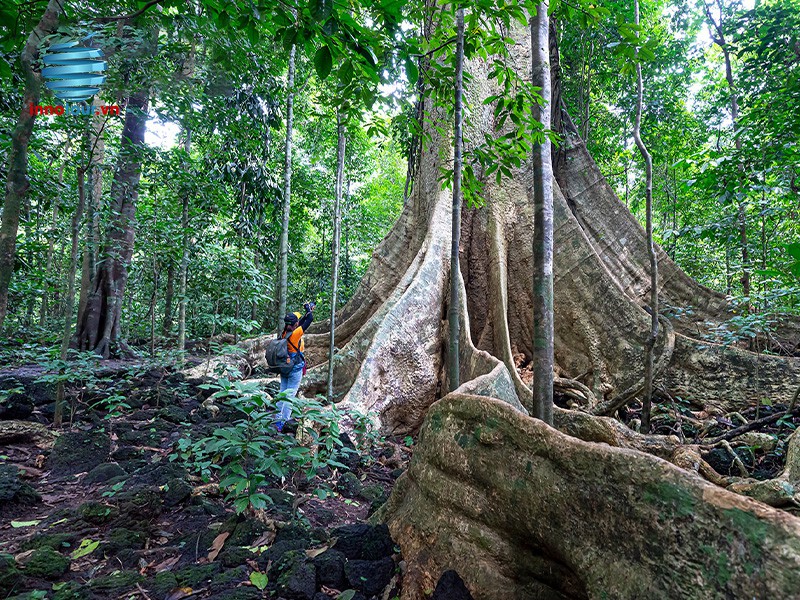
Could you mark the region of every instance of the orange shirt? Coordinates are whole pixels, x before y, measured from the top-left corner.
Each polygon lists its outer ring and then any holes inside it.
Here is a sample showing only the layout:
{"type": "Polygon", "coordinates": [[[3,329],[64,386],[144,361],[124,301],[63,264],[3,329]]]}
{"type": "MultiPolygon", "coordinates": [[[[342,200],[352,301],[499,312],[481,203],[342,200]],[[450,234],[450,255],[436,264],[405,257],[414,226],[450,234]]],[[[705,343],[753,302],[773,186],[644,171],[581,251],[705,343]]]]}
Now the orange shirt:
{"type": "Polygon", "coordinates": [[[304,352],[304,341],[302,338],[304,332],[302,327],[299,326],[289,335],[288,350],[290,354],[294,354],[299,349],[300,352],[304,352]]]}

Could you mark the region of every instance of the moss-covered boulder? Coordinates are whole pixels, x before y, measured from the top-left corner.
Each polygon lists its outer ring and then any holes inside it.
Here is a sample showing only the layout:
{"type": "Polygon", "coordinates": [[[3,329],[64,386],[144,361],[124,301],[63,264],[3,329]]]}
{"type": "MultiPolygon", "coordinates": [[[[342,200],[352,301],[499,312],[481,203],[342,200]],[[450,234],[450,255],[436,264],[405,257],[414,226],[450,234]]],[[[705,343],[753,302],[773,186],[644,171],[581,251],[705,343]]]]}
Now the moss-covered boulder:
{"type": "Polygon", "coordinates": [[[95,525],[101,525],[109,522],[119,514],[119,510],[114,506],[100,502],[90,501],[79,506],[77,510],[77,516],[88,523],[95,525]]]}
{"type": "Polygon", "coordinates": [[[31,505],[41,501],[41,497],[39,493],[27,483],[20,479],[18,467],[12,465],[0,465],[0,506],[6,503],[14,503],[26,505],[31,505]]]}
{"type": "Polygon", "coordinates": [[[111,442],[109,434],[99,429],[94,429],[87,431],[72,431],[64,433],[57,438],[47,462],[47,466],[55,476],[69,476],[90,471],[108,460],[111,447],[111,442]]]}
{"type": "Polygon", "coordinates": [[[178,581],[174,573],[165,571],[157,574],[152,578],[147,580],[142,586],[155,598],[165,598],[174,590],[179,587],[178,581]]]}
{"type": "Polygon", "coordinates": [[[87,485],[114,481],[118,481],[129,474],[117,463],[110,462],[98,465],[89,472],[82,482],[87,485]]]}
{"type": "Polygon", "coordinates": [[[162,513],[162,500],[160,490],[149,487],[141,487],[122,492],[118,497],[119,510],[122,516],[127,519],[149,521],[156,519],[162,513]]]}
{"type": "Polygon", "coordinates": [[[354,473],[346,472],[342,474],[337,482],[336,487],[337,491],[347,498],[356,498],[361,494],[363,485],[357,476],[354,473]]]}
{"type": "Polygon", "coordinates": [[[27,540],[23,541],[20,545],[20,550],[24,551],[46,547],[59,551],[70,548],[75,542],[77,538],[77,534],[67,532],[68,533],[38,534],[27,540]]]}
{"type": "Polygon", "coordinates": [[[176,477],[169,480],[164,487],[163,500],[165,507],[173,507],[184,502],[189,499],[194,488],[184,478],[176,477]]]}
{"type": "Polygon", "coordinates": [[[48,547],[36,549],[27,560],[25,564],[25,573],[27,576],[40,578],[51,580],[56,580],[66,573],[69,569],[70,562],[68,558],[48,547]]]}
{"type": "Polygon", "coordinates": [[[20,577],[20,574],[13,556],[8,554],[0,554],[0,595],[6,596],[16,585],[20,577]]]}
{"type": "Polygon", "coordinates": [[[89,586],[93,592],[106,598],[122,598],[124,593],[135,587],[137,583],[141,583],[144,579],[140,574],[134,571],[122,571],[108,575],[96,578],[90,581],[89,586]]]}
{"type": "Polygon", "coordinates": [[[108,554],[115,554],[123,550],[135,550],[144,548],[146,541],[148,537],[146,533],[141,531],[129,529],[124,527],[117,527],[110,530],[109,538],[104,548],[108,554]]]}
{"type": "Polygon", "coordinates": [[[269,581],[274,582],[277,594],[290,600],[312,600],[316,590],[317,579],[315,565],[308,560],[305,552],[300,550],[295,550],[284,553],[268,570],[269,581]]]}
{"type": "Polygon", "coordinates": [[[94,596],[85,586],[71,580],[54,592],[53,600],[88,600],[94,596]]]}
{"type": "Polygon", "coordinates": [[[179,585],[194,588],[206,587],[211,583],[221,570],[221,565],[217,562],[203,564],[197,564],[186,566],[174,572],[179,585]]]}

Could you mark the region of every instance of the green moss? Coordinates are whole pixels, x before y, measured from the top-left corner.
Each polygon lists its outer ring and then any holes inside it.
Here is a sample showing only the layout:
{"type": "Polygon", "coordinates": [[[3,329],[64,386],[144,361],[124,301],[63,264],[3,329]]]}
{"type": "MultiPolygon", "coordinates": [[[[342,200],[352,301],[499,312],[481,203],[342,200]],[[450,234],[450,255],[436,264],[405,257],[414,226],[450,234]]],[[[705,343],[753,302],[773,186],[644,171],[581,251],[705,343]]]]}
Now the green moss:
{"type": "Polygon", "coordinates": [[[175,576],[180,585],[195,588],[203,587],[205,583],[211,581],[220,569],[219,563],[210,563],[201,565],[191,565],[179,570],[175,572],[175,576]]]}
{"type": "Polygon", "coordinates": [[[68,582],[54,593],[53,600],[88,600],[90,596],[85,587],[75,582],[68,582]]]}
{"type": "Polygon", "coordinates": [[[145,586],[152,596],[159,598],[165,598],[175,589],[179,587],[179,586],[176,576],[170,572],[162,572],[155,575],[153,579],[148,581],[145,586]]]}
{"type": "Polygon", "coordinates": [[[645,501],[649,503],[662,505],[671,509],[668,513],[659,515],[665,518],[669,518],[675,515],[682,517],[690,516],[694,513],[695,500],[691,493],[687,491],[683,488],[670,483],[662,481],[654,483],[646,487],[643,497],[645,501]]]}
{"type": "Polygon", "coordinates": [[[70,547],[76,539],[76,535],[69,533],[56,533],[52,534],[39,534],[24,542],[20,546],[20,550],[24,551],[46,547],[48,547],[54,550],[59,550],[70,547]]]}
{"type": "Polygon", "coordinates": [[[117,509],[112,506],[98,502],[88,502],[83,504],[77,509],[77,513],[80,518],[89,523],[97,525],[105,524],[115,517],[118,513],[117,509]]]}
{"type": "Polygon", "coordinates": [[[14,557],[8,554],[0,554],[0,593],[4,596],[12,590],[16,584],[20,576],[16,564],[14,557]]]}
{"type": "Polygon", "coordinates": [[[111,531],[108,542],[106,547],[109,552],[114,553],[124,549],[140,549],[144,547],[147,539],[147,535],[140,531],[131,530],[126,528],[116,528],[111,531]]]}
{"type": "Polygon", "coordinates": [[[111,598],[119,597],[121,592],[133,587],[145,579],[140,575],[133,571],[123,571],[106,576],[93,579],[89,584],[92,591],[101,594],[106,594],[106,597],[111,598]]]}
{"type": "Polygon", "coordinates": [[[70,560],[49,547],[45,547],[34,551],[26,564],[25,573],[30,576],[48,579],[57,579],[69,570],[70,560]]]}
{"type": "Polygon", "coordinates": [[[730,521],[733,529],[747,541],[747,546],[751,555],[755,560],[761,558],[761,545],[765,543],[769,527],[757,517],[750,512],[737,509],[728,509],[723,512],[730,521]]]}

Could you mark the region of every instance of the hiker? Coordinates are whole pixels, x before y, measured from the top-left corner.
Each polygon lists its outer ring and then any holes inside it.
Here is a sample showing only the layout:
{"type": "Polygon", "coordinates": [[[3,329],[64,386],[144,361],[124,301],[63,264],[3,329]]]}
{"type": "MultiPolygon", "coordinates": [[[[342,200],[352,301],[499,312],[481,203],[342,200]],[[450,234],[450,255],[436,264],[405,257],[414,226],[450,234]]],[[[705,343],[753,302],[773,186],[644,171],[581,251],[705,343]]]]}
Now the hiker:
{"type": "MultiPolygon", "coordinates": [[[[305,315],[301,316],[299,312],[287,313],[284,319],[285,324],[283,332],[279,335],[281,339],[287,339],[287,349],[294,366],[289,374],[281,374],[280,392],[286,392],[287,398],[295,398],[302,378],[306,371],[306,363],[303,355],[304,347],[303,334],[313,320],[314,302],[304,303],[305,315]]],[[[277,430],[282,431],[283,425],[291,417],[291,403],[285,399],[276,403],[280,413],[276,424],[277,430]]]]}

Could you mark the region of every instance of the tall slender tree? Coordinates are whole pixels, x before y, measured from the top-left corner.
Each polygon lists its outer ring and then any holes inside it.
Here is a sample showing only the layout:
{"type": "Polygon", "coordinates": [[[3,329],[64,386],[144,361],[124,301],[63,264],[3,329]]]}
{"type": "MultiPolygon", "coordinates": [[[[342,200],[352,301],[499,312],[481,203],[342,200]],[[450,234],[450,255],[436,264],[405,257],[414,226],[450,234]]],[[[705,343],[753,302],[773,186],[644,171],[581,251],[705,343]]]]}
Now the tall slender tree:
{"type": "MultiPolygon", "coordinates": [[[[189,253],[189,195],[188,190],[184,190],[182,202],[181,231],[182,229],[182,250],[179,279],[178,320],[178,349],[182,354],[185,349],[186,329],[187,283],[188,275],[189,253]]],[[[186,126],[185,131],[184,149],[189,156],[191,152],[191,129],[186,126]]]]}
{"type": "Polygon", "coordinates": [[[292,161],[293,106],[296,46],[292,45],[289,57],[287,80],[287,104],[285,150],[284,180],[281,233],[279,251],[279,265],[277,287],[277,306],[276,329],[280,330],[282,326],[282,318],[286,312],[288,280],[288,239],[290,212],[292,161]]]}
{"type": "Polygon", "coordinates": [[[38,105],[41,93],[42,79],[41,72],[36,70],[36,63],[39,56],[39,42],[56,30],[64,3],[60,0],[50,0],[41,19],[28,38],[20,57],[25,84],[22,104],[18,121],[11,135],[11,150],[9,155],[5,197],[0,228],[0,330],[2,330],[7,312],[8,292],[15,265],[17,233],[21,209],[29,190],[28,167],[28,147],[33,130],[36,113],[28,108],[38,105]]]}
{"type": "Polygon", "coordinates": [[[456,10],[457,32],[455,63],[455,96],[453,186],[451,247],[450,262],[450,291],[448,315],[449,333],[448,364],[448,379],[450,392],[455,390],[460,384],[459,340],[460,336],[460,269],[459,256],[461,223],[463,130],[463,74],[464,52],[464,8],[460,7],[456,10]]]}
{"type": "Polygon", "coordinates": [[[533,147],[534,234],[533,239],[533,309],[534,315],[532,360],[533,364],[533,380],[532,387],[535,416],[549,424],[553,423],[554,337],[553,287],[553,172],[551,156],[551,145],[548,135],[551,123],[551,91],[548,0],[536,4],[536,13],[530,20],[532,68],[532,84],[540,90],[541,101],[533,105],[533,118],[541,126],[543,138],[533,147]]]}
{"type": "Polygon", "coordinates": [[[346,142],[345,125],[343,121],[341,110],[337,110],[337,163],[334,202],[332,253],[332,286],[330,328],[328,364],[327,395],[329,400],[333,401],[333,380],[334,366],[333,362],[335,343],[336,305],[338,294],[339,262],[341,227],[341,209],[343,189],[344,169],[346,142]]]}
{"type": "MultiPolygon", "coordinates": [[[[650,429],[651,398],[653,391],[654,359],[654,348],[658,333],[658,271],[657,258],[653,238],[653,220],[652,209],[653,187],[653,176],[652,157],[641,137],[641,124],[643,104],[643,82],[641,64],[637,47],[636,54],[637,94],[636,107],[636,113],[633,130],[634,141],[645,163],[646,225],[646,238],[650,267],[650,300],[649,307],[651,327],[645,343],[643,405],[641,419],[642,432],[648,433],[650,429]]],[[[640,21],[639,0],[634,0],[634,22],[638,29],[640,21]]]]}

